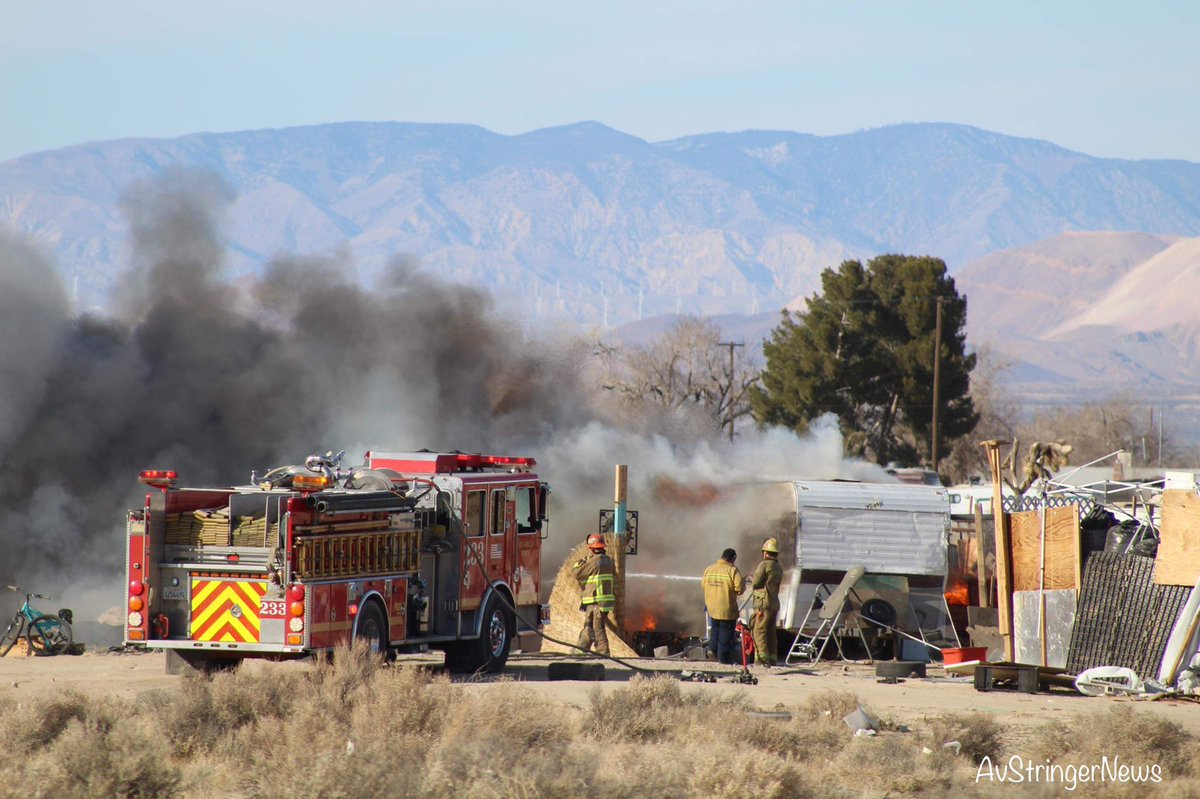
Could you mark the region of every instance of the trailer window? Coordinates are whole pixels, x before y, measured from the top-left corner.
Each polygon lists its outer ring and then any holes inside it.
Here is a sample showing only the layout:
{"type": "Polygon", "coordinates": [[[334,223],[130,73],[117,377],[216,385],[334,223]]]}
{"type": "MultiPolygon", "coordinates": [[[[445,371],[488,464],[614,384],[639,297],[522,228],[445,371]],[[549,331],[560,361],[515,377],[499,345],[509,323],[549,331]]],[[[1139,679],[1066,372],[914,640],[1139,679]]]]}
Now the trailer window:
{"type": "Polygon", "coordinates": [[[538,528],[537,520],[535,514],[534,487],[523,487],[516,490],[516,520],[518,533],[529,533],[536,532],[538,528]]]}
{"type": "Polygon", "coordinates": [[[467,536],[479,536],[483,534],[485,491],[479,490],[467,492],[466,507],[464,517],[464,527],[467,536]]]}
{"type": "Polygon", "coordinates": [[[492,498],[491,529],[490,527],[491,535],[503,535],[505,531],[504,525],[506,504],[504,489],[496,489],[491,492],[492,498]]]}

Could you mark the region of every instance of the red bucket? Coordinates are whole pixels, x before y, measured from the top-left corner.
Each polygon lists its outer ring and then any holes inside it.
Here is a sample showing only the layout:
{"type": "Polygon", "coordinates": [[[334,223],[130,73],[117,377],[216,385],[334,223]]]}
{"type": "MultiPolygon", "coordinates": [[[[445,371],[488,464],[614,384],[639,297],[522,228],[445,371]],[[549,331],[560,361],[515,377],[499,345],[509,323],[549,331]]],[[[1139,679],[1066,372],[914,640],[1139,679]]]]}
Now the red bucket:
{"type": "Polygon", "coordinates": [[[950,665],[974,661],[986,661],[987,647],[969,647],[967,648],[948,648],[942,650],[943,660],[944,665],[950,665]]]}

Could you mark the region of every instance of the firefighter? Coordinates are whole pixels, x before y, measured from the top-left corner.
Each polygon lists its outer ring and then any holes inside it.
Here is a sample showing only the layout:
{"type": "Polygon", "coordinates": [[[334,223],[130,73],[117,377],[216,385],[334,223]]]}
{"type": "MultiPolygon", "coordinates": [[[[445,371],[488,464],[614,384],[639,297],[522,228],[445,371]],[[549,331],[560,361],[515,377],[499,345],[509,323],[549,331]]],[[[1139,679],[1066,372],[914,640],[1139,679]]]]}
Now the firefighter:
{"type": "Polygon", "coordinates": [[[608,614],[614,609],[616,601],[614,591],[615,569],[613,560],[607,555],[604,537],[599,534],[590,534],[587,540],[587,546],[592,553],[574,564],[574,575],[583,590],[580,609],[585,612],[585,622],[578,639],[577,647],[582,654],[594,647],[598,654],[609,655],[609,646],[606,628],[608,614]]]}
{"type": "Polygon", "coordinates": [[[769,667],[776,665],[777,653],[777,616],[780,608],[779,591],[782,578],[782,570],[778,562],[778,542],[773,536],[765,541],[762,548],[763,559],[756,569],[751,579],[753,616],[751,625],[752,633],[754,639],[757,664],[769,667]]]}
{"type": "Polygon", "coordinates": [[[731,547],[723,551],[720,559],[704,571],[702,581],[707,612],[711,621],[711,628],[708,649],[720,663],[735,664],[734,645],[735,622],[738,616],[738,598],[745,590],[745,579],[735,566],[736,552],[731,547]]]}

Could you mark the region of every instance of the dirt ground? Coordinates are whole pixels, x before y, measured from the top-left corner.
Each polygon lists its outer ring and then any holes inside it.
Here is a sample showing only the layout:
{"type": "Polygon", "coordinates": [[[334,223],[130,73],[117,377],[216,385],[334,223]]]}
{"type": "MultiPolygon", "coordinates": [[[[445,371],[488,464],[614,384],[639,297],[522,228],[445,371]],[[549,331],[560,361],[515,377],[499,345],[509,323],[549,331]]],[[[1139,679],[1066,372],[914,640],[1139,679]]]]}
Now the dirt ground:
{"type": "MultiPolygon", "coordinates": [[[[1146,712],[1180,723],[1191,735],[1200,736],[1200,708],[1195,703],[1174,700],[1152,702],[1110,697],[1089,698],[1064,689],[1030,695],[1011,690],[976,691],[968,678],[947,676],[940,668],[931,667],[927,679],[910,679],[898,684],[879,684],[871,665],[824,662],[813,668],[783,668],[757,673],[758,685],[739,685],[727,679],[737,671],[707,663],[639,660],[637,666],[664,673],[699,668],[720,678],[717,683],[684,683],[684,690],[722,693],[743,692],[762,710],[794,707],[815,694],[828,691],[850,691],[882,720],[921,728],[926,719],[945,713],[970,711],[995,715],[1008,729],[1010,736],[1019,737],[1022,730],[1102,712],[1117,703],[1129,703],[1146,712]]],[[[165,674],[165,656],[161,653],[90,653],[46,658],[0,657],[0,693],[32,701],[70,688],[90,695],[134,698],[148,690],[170,688],[182,678],[165,674]]],[[[514,655],[500,680],[515,680],[551,700],[584,707],[592,689],[609,690],[628,681],[635,672],[613,663],[606,664],[606,682],[548,681],[547,666],[557,658],[535,655],[514,655]]],[[[271,671],[312,668],[308,660],[279,663],[247,661],[242,668],[271,671]]],[[[440,656],[400,657],[397,664],[440,666],[440,656]]],[[[498,680],[465,680],[474,690],[485,691],[498,680]]]]}

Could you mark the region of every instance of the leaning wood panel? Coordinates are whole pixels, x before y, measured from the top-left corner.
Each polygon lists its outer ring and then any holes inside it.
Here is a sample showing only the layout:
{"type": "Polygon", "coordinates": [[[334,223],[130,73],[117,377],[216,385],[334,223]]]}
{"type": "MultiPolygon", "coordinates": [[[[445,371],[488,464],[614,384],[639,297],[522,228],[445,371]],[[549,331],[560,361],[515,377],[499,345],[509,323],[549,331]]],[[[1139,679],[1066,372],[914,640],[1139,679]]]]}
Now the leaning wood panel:
{"type": "Polygon", "coordinates": [[[1013,590],[1018,591],[1076,589],[1080,586],[1079,563],[1079,518],[1076,506],[1046,509],[1045,574],[1044,585],[1040,578],[1041,550],[1041,520],[1039,511],[1026,511],[1010,514],[1013,572],[1013,590]]]}
{"type": "Polygon", "coordinates": [[[1170,490],[1163,493],[1162,498],[1160,530],[1160,542],[1156,556],[1153,578],[1154,584],[1194,586],[1200,577],[1200,496],[1189,490],[1170,490]]]}
{"type": "Polygon", "coordinates": [[[1014,648],[1012,614],[1012,569],[1009,531],[1010,517],[1004,510],[1003,499],[1002,462],[1000,446],[1009,442],[995,440],[980,442],[986,451],[993,485],[993,503],[997,590],[998,628],[1003,638],[1004,659],[1011,662],[1014,657],[1014,648]]]}

